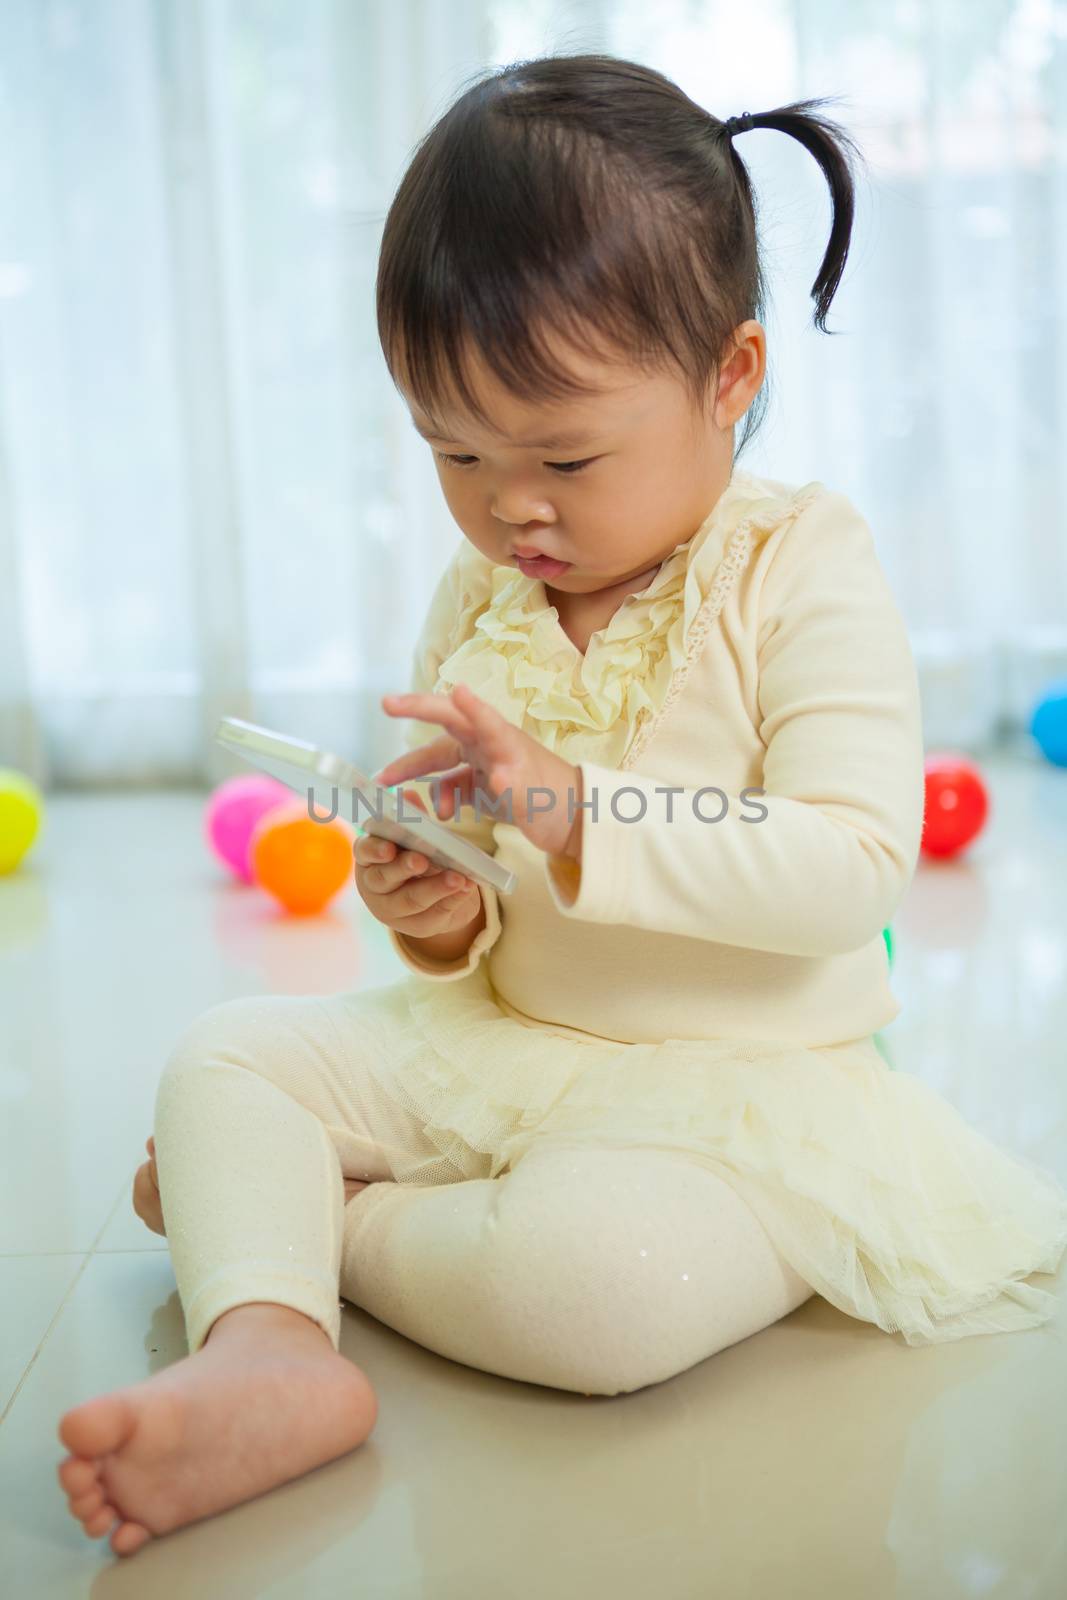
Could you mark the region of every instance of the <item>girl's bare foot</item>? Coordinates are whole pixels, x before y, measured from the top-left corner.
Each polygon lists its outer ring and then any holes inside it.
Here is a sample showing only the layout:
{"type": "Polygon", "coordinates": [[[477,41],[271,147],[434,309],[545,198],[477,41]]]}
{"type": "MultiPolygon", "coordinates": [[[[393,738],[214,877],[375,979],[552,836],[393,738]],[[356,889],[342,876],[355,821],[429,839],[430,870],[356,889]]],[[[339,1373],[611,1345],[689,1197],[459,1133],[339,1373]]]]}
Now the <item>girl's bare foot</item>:
{"type": "Polygon", "coordinates": [[[364,1372],[336,1351],[322,1329],[307,1316],[278,1304],[257,1303],[239,1306],[217,1318],[202,1348],[148,1379],[73,1407],[61,1418],[57,1435],[71,1453],[56,1469],[74,1515],[93,1539],[103,1537],[116,1524],[109,1544],[117,1555],[131,1555],[150,1539],[248,1500],[354,1449],[372,1432],[377,1416],[377,1398],[364,1372]]]}
{"type": "MultiPolygon", "coordinates": [[[[152,1231],[165,1237],[166,1232],[161,1204],[157,1170],[154,1152],[154,1137],[147,1140],[146,1146],[150,1159],[139,1167],[135,1175],[133,1187],[133,1207],[136,1213],[152,1231]]],[[[344,1178],[345,1203],[353,1196],[368,1186],[368,1182],[344,1178]]]]}

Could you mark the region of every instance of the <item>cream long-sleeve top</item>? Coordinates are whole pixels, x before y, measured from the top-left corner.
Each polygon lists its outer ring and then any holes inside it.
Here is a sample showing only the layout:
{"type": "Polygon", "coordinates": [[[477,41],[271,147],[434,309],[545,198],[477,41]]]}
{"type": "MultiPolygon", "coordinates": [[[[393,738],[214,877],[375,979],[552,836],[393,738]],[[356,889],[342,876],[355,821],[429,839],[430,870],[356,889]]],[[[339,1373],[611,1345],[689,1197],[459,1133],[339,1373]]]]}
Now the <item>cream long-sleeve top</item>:
{"type": "MultiPolygon", "coordinates": [[[[923,820],[924,778],[919,687],[908,636],[867,523],[848,497],[816,481],[796,486],[738,469],[694,536],[677,546],[646,589],[628,596],[582,654],[564,632],[542,582],[491,562],[463,538],[437,582],[415,650],[412,689],[445,693],[462,680],[515,724],[580,768],[583,814],[580,862],[544,854],[500,814],[466,805],[448,824],[518,873],[518,887],[508,896],[480,884],[487,921],[465,956],[449,964],[427,960],[416,939],[389,933],[404,964],[430,981],[456,981],[484,962],[500,1009],[527,1025],[627,1042],[726,1037],[773,1039],[813,1046],[868,1036],[898,1015],[883,936],[916,869],[923,820]]],[[[404,728],[409,749],[441,735],[441,726],[412,719],[404,728]]],[[[429,777],[406,781],[433,810],[429,777]]]]}

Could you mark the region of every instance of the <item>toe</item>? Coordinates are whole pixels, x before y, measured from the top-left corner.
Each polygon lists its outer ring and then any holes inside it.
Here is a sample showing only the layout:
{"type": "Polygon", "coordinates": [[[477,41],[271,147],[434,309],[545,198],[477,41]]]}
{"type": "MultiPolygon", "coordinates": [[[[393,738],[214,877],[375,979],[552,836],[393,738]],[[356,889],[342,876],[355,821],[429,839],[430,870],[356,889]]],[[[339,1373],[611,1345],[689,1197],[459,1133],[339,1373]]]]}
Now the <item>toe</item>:
{"type": "Polygon", "coordinates": [[[70,1498],[70,1510],[75,1517],[82,1521],[96,1514],[105,1504],[105,1493],[101,1486],[84,1495],[70,1498]]]}
{"type": "Polygon", "coordinates": [[[74,1456],[93,1458],[117,1451],[129,1440],[135,1429],[135,1415],[133,1409],[120,1392],[94,1398],[68,1411],[61,1419],[58,1430],[60,1440],[74,1456]]]}
{"type": "Polygon", "coordinates": [[[84,1522],[83,1526],[87,1535],[93,1538],[100,1538],[109,1532],[119,1515],[116,1509],[110,1505],[104,1505],[98,1512],[84,1522]]]}
{"type": "Polygon", "coordinates": [[[61,1486],[68,1495],[84,1495],[98,1483],[98,1469],[93,1462],[68,1456],[57,1468],[57,1475],[61,1486]]]}
{"type": "Polygon", "coordinates": [[[142,1525],[134,1522],[125,1521],[115,1531],[110,1542],[112,1550],[118,1555],[130,1555],[142,1547],[152,1536],[149,1530],[142,1525]]]}

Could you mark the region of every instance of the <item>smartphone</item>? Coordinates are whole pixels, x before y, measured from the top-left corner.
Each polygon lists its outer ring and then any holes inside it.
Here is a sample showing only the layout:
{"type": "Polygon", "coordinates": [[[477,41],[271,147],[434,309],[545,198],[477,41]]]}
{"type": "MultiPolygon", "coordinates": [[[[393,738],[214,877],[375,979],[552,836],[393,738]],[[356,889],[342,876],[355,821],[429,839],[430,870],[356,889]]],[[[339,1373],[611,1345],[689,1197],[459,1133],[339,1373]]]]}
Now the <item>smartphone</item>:
{"type": "Polygon", "coordinates": [[[397,791],[377,785],[351,762],[309,743],[235,717],[223,717],[216,728],[215,739],[246,761],[273,776],[307,800],[324,822],[333,814],[371,834],[391,840],[400,847],[419,852],[444,870],[454,869],[505,894],[513,893],[519,875],[427,813],[418,812],[417,820],[410,820],[417,809],[410,800],[403,802],[404,821],[398,819],[402,797],[397,791]],[[356,794],[364,796],[362,805],[356,800],[356,794]]]}

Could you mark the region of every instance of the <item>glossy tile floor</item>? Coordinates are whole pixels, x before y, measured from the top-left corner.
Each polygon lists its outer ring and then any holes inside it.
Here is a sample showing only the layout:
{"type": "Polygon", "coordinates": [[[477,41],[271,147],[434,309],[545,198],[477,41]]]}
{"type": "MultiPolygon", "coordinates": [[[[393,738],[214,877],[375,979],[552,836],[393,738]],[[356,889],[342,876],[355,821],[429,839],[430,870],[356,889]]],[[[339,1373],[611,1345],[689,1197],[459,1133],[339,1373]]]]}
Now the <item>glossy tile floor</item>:
{"type": "MultiPolygon", "coordinates": [[[[258,992],[319,992],[391,982],[406,974],[351,886],[324,917],[289,920],[258,890],[228,882],[200,841],[201,793],[52,795],[45,830],[18,873],[0,881],[0,1075],[3,1205],[0,1215],[0,1587],[15,1600],[73,1596],[416,1597],[636,1596],[827,1597],[1049,1597],[1067,1594],[1067,1314],[1064,1274],[1030,1280],[1061,1295],[1057,1319],[1037,1330],[914,1349],[816,1298],[788,1318],[665,1383],[625,1396],[587,1398],[503,1379],[448,1362],[346,1305],[341,1349],[367,1370],[381,1400],[377,1428],[359,1450],[267,1495],[118,1558],[71,1519],[56,1480],[58,1417],[74,1403],[143,1377],[185,1355],[184,1327],[165,1241],[146,1231],[130,1208],[130,1184],[148,1133],[158,1071],[176,1033],[195,1013],[224,998],[258,992]]],[[[922,1076],[988,1135],[1067,1179],[1067,775],[1024,753],[983,760],[994,807],[986,832],[963,862],[921,866],[895,922],[894,986],[904,1010],[878,1038],[893,1067],[922,1076]]]]}

